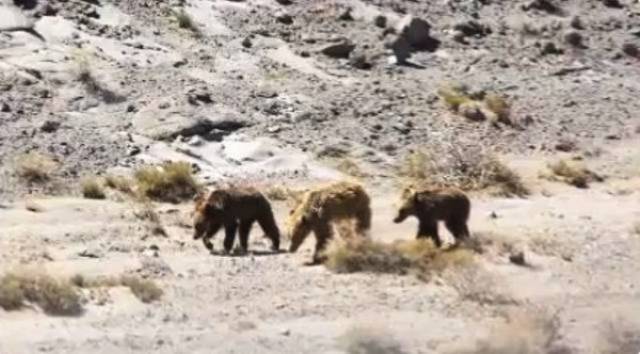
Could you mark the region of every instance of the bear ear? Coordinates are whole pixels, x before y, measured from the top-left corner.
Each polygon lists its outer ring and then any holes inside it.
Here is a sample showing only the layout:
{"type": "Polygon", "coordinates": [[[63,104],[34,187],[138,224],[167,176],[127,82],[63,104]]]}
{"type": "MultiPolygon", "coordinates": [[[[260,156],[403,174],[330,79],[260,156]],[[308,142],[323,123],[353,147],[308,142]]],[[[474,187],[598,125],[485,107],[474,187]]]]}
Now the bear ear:
{"type": "Polygon", "coordinates": [[[208,208],[215,210],[223,210],[225,206],[225,199],[226,199],[224,195],[221,191],[215,191],[210,193],[208,198],[207,203],[208,208]]]}

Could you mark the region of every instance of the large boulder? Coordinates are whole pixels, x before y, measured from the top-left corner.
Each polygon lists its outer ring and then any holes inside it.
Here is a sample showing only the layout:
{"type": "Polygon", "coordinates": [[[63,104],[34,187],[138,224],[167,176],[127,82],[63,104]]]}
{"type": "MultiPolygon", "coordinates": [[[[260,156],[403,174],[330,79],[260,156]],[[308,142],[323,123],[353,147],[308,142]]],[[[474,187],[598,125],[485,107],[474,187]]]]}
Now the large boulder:
{"type": "Polygon", "coordinates": [[[441,42],[430,35],[431,25],[425,20],[408,15],[398,22],[396,29],[397,36],[391,42],[387,43],[387,47],[391,49],[398,63],[405,63],[413,51],[426,51],[433,52],[437,50],[441,42]]]}

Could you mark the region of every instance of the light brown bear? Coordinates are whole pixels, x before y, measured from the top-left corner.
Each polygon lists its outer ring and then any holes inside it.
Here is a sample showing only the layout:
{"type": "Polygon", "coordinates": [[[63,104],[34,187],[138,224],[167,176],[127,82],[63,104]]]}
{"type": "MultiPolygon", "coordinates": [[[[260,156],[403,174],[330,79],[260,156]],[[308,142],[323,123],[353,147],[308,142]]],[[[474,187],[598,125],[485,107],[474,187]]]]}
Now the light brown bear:
{"type": "Polygon", "coordinates": [[[219,230],[223,225],[225,229],[224,249],[227,253],[231,252],[235,240],[236,230],[239,234],[241,252],[247,252],[249,236],[252,225],[257,221],[267,237],[272,241],[272,251],[278,251],[280,242],[280,232],[274,217],[270,202],[262,193],[252,188],[229,188],[215,190],[197,196],[193,221],[194,229],[194,240],[202,238],[205,246],[209,251],[213,251],[213,246],[210,240],[219,230]]]}
{"type": "MultiPolygon", "coordinates": [[[[325,259],[323,252],[334,233],[333,227],[335,222],[355,221],[355,225],[348,231],[353,231],[356,235],[366,237],[371,225],[371,219],[370,198],[362,186],[351,182],[338,182],[306,192],[297,206],[290,211],[289,226],[291,241],[289,252],[296,252],[308,235],[313,231],[316,238],[315,250],[311,264],[322,263],[325,259]]],[[[343,233],[341,236],[346,237],[343,233]]]]}
{"type": "Polygon", "coordinates": [[[456,242],[468,238],[470,234],[467,226],[467,222],[470,214],[471,204],[469,199],[465,193],[457,188],[447,187],[434,187],[430,188],[422,188],[418,189],[408,188],[403,191],[401,201],[401,206],[394,220],[395,223],[400,223],[410,216],[415,216],[419,221],[417,238],[431,237],[436,246],[440,247],[442,243],[438,233],[438,221],[444,221],[447,228],[455,238],[456,242]]]}

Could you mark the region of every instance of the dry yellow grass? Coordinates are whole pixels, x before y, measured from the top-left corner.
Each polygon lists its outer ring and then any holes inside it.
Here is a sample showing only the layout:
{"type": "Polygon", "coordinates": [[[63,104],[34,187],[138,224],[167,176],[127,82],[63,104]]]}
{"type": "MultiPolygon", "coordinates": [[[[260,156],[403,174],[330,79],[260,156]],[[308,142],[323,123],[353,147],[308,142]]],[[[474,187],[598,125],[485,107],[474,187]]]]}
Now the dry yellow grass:
{"type": "Polygon", "coordinates": [[[140,195],[151,199],[169,202],[177,202],[191,198],[199,191],[199,186],[193,175],[191,165],[186,162],[170,162],[159,166],[146,166],[139,169],[135,172],[135,177],[140,195]]]}
{"type": "Polygon", "coordinates": [[[409,183],[415,185],[454,186],[467,191],[474,190],[488,190],[496,195],[508,197],[516,196],[521,197],[529,195],[530,191],[518,174],[493,154],[481,152],[470,152],[456,151],[445,158],[429,154],[423,151],[415,151],[408,156],[400,167],[399,172],[400,177],[409,179],[409,183]]]}
{"type": "Polygon", "coordinates": [[[105,199],[106,197],[105,193],[99,179],[94,177],[92,178],[85,178],[81,183],[82,194],[84,198],[91,199],[105,199]]]}
{"type": "Polygon", "coordinates": [[[26,273],[6,273],[0,280],[0,306],[6,310],[15,310],[24,306],[28,303],[36,304],[46,313],[54,315],[76,315],[82,313],[82,307],[81,296],[70,282],[64,280],[56,279],[46,274],[26,273]]]}
{"type": "Polygon", "coordinates": [[[556,179],[579,188],[588,188],[589,183],[596,181],[597,182],[602,182],[603,178],[587,168],[582,163],[565,160],[560,160],[548,165],[549,170],[553,173],[552,179],[556,179]]]}
{"type": "Polygon", "coordinates": [[[511,107],[508,101],[503,97],[494,93],[490,93],[485,96],[484,101],[485,106],[492,112],[496,115],[498,121],[507,124],[511,124],[511,107]]]}
{"type": "Polygon", "coordinates": [[[20,156],[16,160],[16,171],[18,176],[30,182],[44,182],[49,180],[56,169],[58,165],[50,156],[34,151],[20,156]]]}
{"type": "Polygon", "coordinates": [[[79,274],[71,277],[71,283],[78,287],[85,288],[108,288],[120,286],[128,287],[134,295],[143,303],[150,303],[158,300],[162,297],[163,293],[162,289],[159,288],[154,281],[134,276],[123,275],[119,277],[104,277],[88,278],[79,274]]]}
{"type": "Polygon", "coordinates": [[[380,243],[367,239],[356,239],[348,242],[336,240],[330,245],[326,252],[327,260],[325,264],[328,269],[338,273],[368,272],[377,273],[406,274],[414,271],[420,279],[429,280],[433,274],[441,273],[444,269],[472,264],[473,258],[473,253],[467,249],[459,248],[445,250],[439,249],[429,240],[398,241],[391,244],[380,243]]]}
{"type": "Polygon", "coordinates": [[[449,85],[444,85],[437,90],[437,93],[451,111],[457,112],[459,107],[463,104],[468,102],[473,101],[468,95],[463,87],[458,85],[454,85],[448,84],[449,85]]]}
{"type": "Polygon", "coordinates": [[[165,237],[168,235],[162,224],[160,217],[156,211],[154,205],[150,202],[144,200],[141,204],[141,208],[135,212],[136,217],[141,220],[146,222],[151,235],[156,236],[161,236],[165,237]]]}
{"type": "Polygon", "coordinates": [[[109,188],[113,189],[126,194],[133,194],[133,181],[126,177],[122,176],[110,175],[105,176],[105,186],[109,188]]]}
{"type": "Polygon", "coordinates": [[[339,171],[349,176],[360,178],[362,177],[366,177],[366,174],[362,170],[360,166],[353,160],[348,158],[342,158],[335,164],[335,168],[339,171]]]}

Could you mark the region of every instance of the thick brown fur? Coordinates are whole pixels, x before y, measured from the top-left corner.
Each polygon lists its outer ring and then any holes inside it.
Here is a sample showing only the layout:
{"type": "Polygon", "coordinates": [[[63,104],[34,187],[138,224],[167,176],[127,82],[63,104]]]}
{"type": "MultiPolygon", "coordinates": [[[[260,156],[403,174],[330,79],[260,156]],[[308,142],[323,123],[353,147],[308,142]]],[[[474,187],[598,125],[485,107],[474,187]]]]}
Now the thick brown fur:
{"type": "Polygon", "coordinates": [[[349,230],[353,234],[360,236],[366,236],[371,226],[371,219],[370,198],[362,186],[351,182],[339,182],[311,190],[304,194],[297,206],[291,210],[289,220],[289,234],[291,238],[290,252],[296,252],[308,235],[313,232],[316,238],[316,245],[312,263],[314,264],[321,263],[324,259],[323,252],[334,233],[333,229],[334,223],[345,221],[355,221],[355,225],[349,230]]]}
{"type": "Polygon", "coordinates": [[[429,187],[417,189],[408,188],[403,191],[400,208],[394,222],[399,223],[403,222],[408,216],[414,216],[419,220],[419,224],[417,238],[430,237],[439,248],[442,244],[438,232],[438,221],[444,221],[447,228],[455,238],[456,242],[468,238],[470,234],[467,226],[467,222],[470,214],[471,204],[470,200],[464,192],[456,188],[448,187],[429,187]]]}
{"type": "Polygon", "coordinates": [[[193,222],[194,226],[194,239],[202,238],[206,248],[213,252],[213,246],[210,240],[224,225],[225,231],[224,248],[226,252],[231,252],[235,240],[236,230],[239,234],[241,251],[248,252],[248,241],[251,228],[254,222],[258,222],[265,234],[272,242],[272,250],[279,251],[280,232],[274,217],[270,202],[262,193],[252,188],[228,188],[214,190],[196,197],[193,222]]]}

